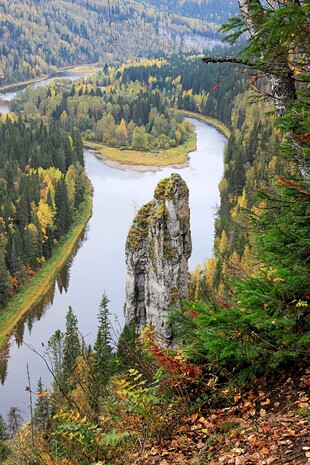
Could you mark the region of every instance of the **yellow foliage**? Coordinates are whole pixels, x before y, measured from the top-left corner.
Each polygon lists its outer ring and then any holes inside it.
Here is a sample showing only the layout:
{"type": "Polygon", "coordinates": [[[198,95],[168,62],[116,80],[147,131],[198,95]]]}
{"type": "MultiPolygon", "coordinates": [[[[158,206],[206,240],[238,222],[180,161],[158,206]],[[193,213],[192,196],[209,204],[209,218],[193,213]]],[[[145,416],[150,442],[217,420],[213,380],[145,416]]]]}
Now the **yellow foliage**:
{"type": "Polygon", "coordinates": [[[194,292],[194,296],[193,296],[195,300],[198,300],[199,296],[200,287],[201,275],[201,266],[199,265],[197,265],[194,270],[191,274],[192,287],[194,292]]]}
{"type": "Polygon", "coordinates": [[[152,84],[152,83],[157,81],[157,78],[153,76],[150,76],[148,80],[148,83],[151,84],[152,84]]]}
{"type": "Polygon", "coordinates": [[[220,253],[223,254],[227,251],[229,243],[227,235],[224,229],[222,232],[220,243],[219,246],[220,253]]]}
{"type": "Polygon", "coordinates": [[[205,273],[206,280],[209,286],[213,288],[215,276],[216,270],[216,266],[217,262],[215,257],[213,257],[208,259],[207,265],[205,273]]]}
{"type": "Polygon", "coordinates": [[[231,274],[235,276],[239,276],[241,271],[240,257],[238,253],[235,250],[230,256],[228,260],[227,266],[229,269],[231,274]]]}
{"type": "Polygon", "coordinates": [[[243,270],[246,275],[252,275],[256,270],[256,266],[255,268],[252,258],[253,260],[253,256],[250,248],[248,244],[245,247],[241,261],[241,266],[243,270]]]}
{"type": "Polygon", "coordinates": [[[16,121],[16,116],[14,114],[10,113],[6,114],[1,114],[0,117],[0,121],[4,123],[8,120],[10,120],[12,122],[16,121]]]}
{"type": "Polygon", "coordinates": [[[244,188],[242,194],[242,195],[238,197],[238,203],[237,203],[239,208],[242,209],[248,208],[247,207],[247,203],[246,192],[244,188]]]}
{"type": "Polygon", "coordinates": [[[194,100],[199,110],[200,112],[201,110],[201,106],[203,98],[203,95],[202,94],[198,94],[194,96],[194,100]]]}
{"type": "Polygon", "coordinates": [[[43,199],[41,199],[38,206],[37,214],[38,222],[39,222],[45,241],[47,238],[46,233],[47,227],[54,228],[54,223],[55,213],[43,199]]]}
{"type": "Polygon", "coordinates": [[[228,187],[228,182],[226,178],[222,178],[222,179],[219,184],[219,191],[222,193],[226,191],[227,191],[228,187]]]}
{"type": "Polygon", "coordinates": [[[252,213],[257,217],[260,218],[263,214],[267,207],[267,202],[266,200],[262,200],[258,205],[253,207],[252,209],[252,213]]]}

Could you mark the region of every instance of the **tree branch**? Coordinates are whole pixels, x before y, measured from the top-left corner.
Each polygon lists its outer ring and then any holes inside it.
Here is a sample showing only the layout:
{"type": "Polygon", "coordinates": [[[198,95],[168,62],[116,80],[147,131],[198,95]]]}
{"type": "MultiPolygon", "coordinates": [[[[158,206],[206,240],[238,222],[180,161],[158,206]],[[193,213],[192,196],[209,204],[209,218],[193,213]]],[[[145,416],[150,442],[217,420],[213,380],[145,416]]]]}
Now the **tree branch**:
{"type": "Polygon", "coordinates": [[[202,61],[206,63],[231,63],[240,64],[244,66],[255,66],[250,61],[246,60],[239,59],[234,57],[206,57],[202,58],[202,61]]]}

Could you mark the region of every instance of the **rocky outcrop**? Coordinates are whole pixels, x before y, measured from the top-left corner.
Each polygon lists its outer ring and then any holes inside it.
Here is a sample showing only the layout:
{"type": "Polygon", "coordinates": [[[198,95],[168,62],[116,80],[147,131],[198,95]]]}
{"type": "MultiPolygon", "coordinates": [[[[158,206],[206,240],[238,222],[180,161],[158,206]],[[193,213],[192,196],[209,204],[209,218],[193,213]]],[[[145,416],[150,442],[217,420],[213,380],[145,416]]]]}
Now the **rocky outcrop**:
{"type": "Polygon", "coordinates": [[[185,181],[177,174],[172,174],[170,178],[166,178],[159,182],[154,193],[154,199],[139,210],[129,231],[126,243],[126,261],[127,269],[125,313],[125,324],[134,322],[139,333],[143,330],[146,324],[150,323],[155,329],[155,335],[162,345],[167,347],[172,345],[172,331],[167,319],[169,308],[177,306],[180,300],[187,296],[188,288],[188,260],[191,254],[190,214],[189,205],[189,192],[185,181]]]}

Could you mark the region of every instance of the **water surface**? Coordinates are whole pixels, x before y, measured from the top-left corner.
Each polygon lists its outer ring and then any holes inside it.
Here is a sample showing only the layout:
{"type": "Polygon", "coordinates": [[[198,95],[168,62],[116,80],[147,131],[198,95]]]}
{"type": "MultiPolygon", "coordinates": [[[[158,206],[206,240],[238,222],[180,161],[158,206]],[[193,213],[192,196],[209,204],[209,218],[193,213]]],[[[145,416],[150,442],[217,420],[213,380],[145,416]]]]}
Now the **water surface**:
{"type": "Polygon", "coordinates": [[[139,172],[122,170],[109,167],[101,160],[85,149],[85,159],[86,171],[94,186],[93,214],[80,241],[68,263],[64,266],[47,296],[27,314],[16,328],[0,359],[0,374],[3,385],[0,384],[0,412],[5,416],[11,405],[16,406],[22,410],[25,418],[29,418],[28,407],[29,396],[25,390],[27,383],[26,366],[28,362],[33,389],[41,375],[44,383],[49,383],[51,378],[42,359],[31,350],[30,346],[43,355],[48,339],[56,329],[64,330],[65,315],[70,304],[78,318],[80,330],[87,343],[93,343],[96,335],[98,307],[104,290],[110,300],[109,309],[118,321],[113,324],[117,333],[123,324],[123,308],[125,296],[125,253],[124,248],[128,230],[137,209],[152,198],[157,182],[177,171],[187,183],[190,190],[191,226],[193,251],[190,261],[191,270],[205,259],[212,256],[215,208],[219,201],[218,185],[223,171],[223,153],[225,138],[215,129],[202,122],[191,119],[197,133],[197,150],[190,154],[190,162],[187,167],[180,169],[166,168],[156,172],[139,172]]]}

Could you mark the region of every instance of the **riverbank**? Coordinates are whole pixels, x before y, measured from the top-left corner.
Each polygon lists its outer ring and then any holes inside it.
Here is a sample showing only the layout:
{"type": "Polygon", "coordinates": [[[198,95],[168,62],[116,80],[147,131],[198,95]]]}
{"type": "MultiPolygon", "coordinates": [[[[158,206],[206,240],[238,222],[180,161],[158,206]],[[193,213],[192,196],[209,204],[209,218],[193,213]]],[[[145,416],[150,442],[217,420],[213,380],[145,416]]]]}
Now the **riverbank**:
{"type": "Polygon", "coordinates": [[[10,337],[15,327],[23,315],[47,293],[51,286],[56,275],[70,257],[72,251],[83,231],[92,214],[92,187],[90,181],[86,197],[81,206],[78,216],[75,221],[70,232],[64,237],[55,249],[52,256],[37,272],[27,283],[24,288],[11,299],[8,304],[0,313],[0,349],[3,347],[10,337]]]}
{"type": "Polygon", "coordinates": [[[25,87],[32,84],[46,80],[50,76],[46,75],[41,75],[40,77],[33,79],[5,85],[0,87],[0,95],[1,93],[1,92],[12,91],[17,90],[22,87],[25,87]]]}
{"type": "Polygon", "coordinates": [[[213,127],[214,127],[220,131],[226,138],[229,138],[231,133],[227,126],[225,124],[218,120],[214,118],[200,114],[200,113],[191,112],[186,110],[182,110],[182,113],[186,116],[194,118],[206,123],[213,127]]]}
{"type": "Polygon", "coordinates": [[[52,75],[43,74],[39,77],[32,79],[15,83],[7,84],[3,86],[0,86],[0,93],[10,91],[14,91],[26,86],[47,80],[48,79],[53,77],[58,74],[66,71],[70,71],[70,73],[77,74],[85,73],[86,74],[94,74],[102,70],[102,66],[95,64],[84,64],[82,65],[70,66],[66,67],[58,68],[56,72],[52,75]]]}
{"type": "MultiPolygon", "coordinates": [[[[66,68],[66,70],[70,71],[72,73],[76,73],[95,74],[103,70],[103,64],[102,66],[95,63],[96,64],[84,64],[78,65],[71,67],[66,68]]],[[[58,70],[61,71],[63,71],[63,69],[58,70]]]]}
{"type": "MultiPolygon", "coordinates": [[[[156,171],[161,168],[169,166],[172,168],[179,168],[187,166],[188,162],[188,154],[196,149],[196,134],[192,133],[185,144],[170,149],[157,152],[145,152],[130,150],[123,150],[116,148],[110,147],[98,142],[84,141],[84,147],[91,150],[95,155],[100,157],[109,167],[124,170],[131,170],[139,172],[156,171]]],[[[230,130],[221,122],[214,118],[202,115],[198,113],[182,110],[183,114],[188,117],[194,118],[216,128],[228,139],[230,135],[230,130]]]]}
{"type": "Polygon", "coordinates": [[[126,170],[128,169],[142,172],[147,171],[156,171],[160,168],[170,166],[179,168],[187,165],[188,161],[188,154],[196,149],[196,144],[197,140],[195,131],[189,137],[185,144],[158,152],[145,152],[130,150],[124,150],[113,148],[97,142],[85,141],[84,143],[84,147],[90,149],[98,156],[104,160],[107,165],[113,168],[126,170]]]}

